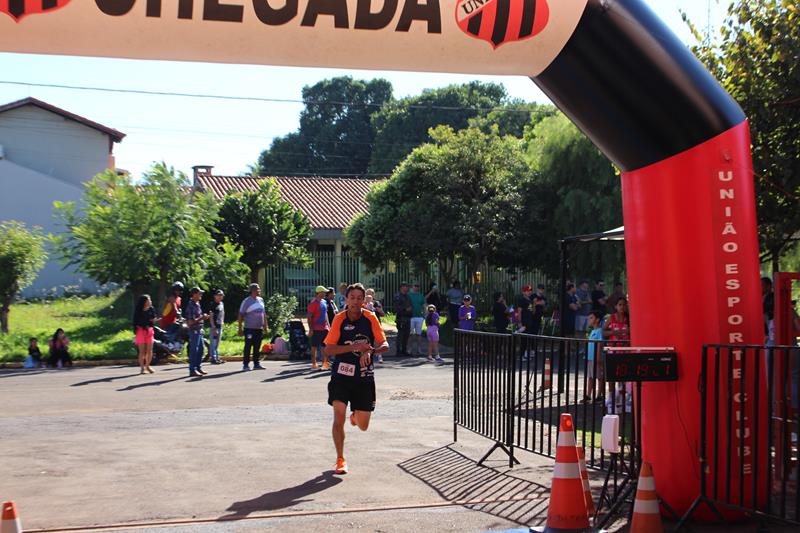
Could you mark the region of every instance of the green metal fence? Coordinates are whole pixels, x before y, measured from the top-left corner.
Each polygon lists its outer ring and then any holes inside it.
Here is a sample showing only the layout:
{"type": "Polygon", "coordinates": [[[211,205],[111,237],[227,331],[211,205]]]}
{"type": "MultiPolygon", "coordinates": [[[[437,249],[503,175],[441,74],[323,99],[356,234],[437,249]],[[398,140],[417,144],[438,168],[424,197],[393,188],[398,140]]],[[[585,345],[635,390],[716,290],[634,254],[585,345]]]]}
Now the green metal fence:
{"type": "MultiPolygon", "coordinates": [[[[263,273],[261,279],[265,294],[278,293],[297,296],[301,312],[313,297],[315,286],[320,285],[337,288],[340,282],[360,282],[375,289],[377,299],[387,303],[397,291],[403,281],[418,282],[424,294],[433,282],[439,285],[442,297],[447,290],[444,277],[435,265],[430,265],[428,269],[420,271],[405,263],[386,262],[375,271],[369,271],[356,256],[347,251],[338,254],[332,251],[316,251],[311,253],[313,264],[306,268],[289,265],[280,265],[267,268],[263,273]]],[[[472,294],[475,305],[483,311],[488,311],[493,304],[492,295],[498,291],[506,294],[507,300],[511,301],[523,285],[530,284],[535,286],[540,283],[546,285],[548,294],[555,294],[556,283],[537,270],[513,270],[497,268],[485,265],[481,269],[481,282],[476,284],[473,275],[470,280],[465,264],[458,264],[455,270],[457,278],[465,289],[472,294]]]]}

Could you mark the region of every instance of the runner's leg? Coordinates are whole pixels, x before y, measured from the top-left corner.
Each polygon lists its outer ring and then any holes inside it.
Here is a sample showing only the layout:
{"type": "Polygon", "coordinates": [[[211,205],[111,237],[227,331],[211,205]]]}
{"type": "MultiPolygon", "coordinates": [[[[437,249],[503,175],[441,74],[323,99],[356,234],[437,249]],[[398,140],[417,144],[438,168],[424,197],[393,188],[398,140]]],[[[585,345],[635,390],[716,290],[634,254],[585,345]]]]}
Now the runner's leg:
{"type": "Polygon", "coordinates": [[[332,435],[337,455],[337,458],[344,457],[343,451],[344,447],[345,433],[344,426],[346,418],[346,404],[343,402],[335,399],[332,403],[334,418],[333,416],[332,435]]]}

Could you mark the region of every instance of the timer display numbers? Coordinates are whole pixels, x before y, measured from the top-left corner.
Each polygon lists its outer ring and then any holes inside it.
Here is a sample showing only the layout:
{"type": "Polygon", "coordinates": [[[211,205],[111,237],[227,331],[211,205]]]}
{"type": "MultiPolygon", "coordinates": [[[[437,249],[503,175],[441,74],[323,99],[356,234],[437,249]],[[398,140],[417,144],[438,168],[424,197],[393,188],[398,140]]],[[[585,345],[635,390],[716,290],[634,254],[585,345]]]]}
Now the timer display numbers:
{"type": "Polygon", "coordinates": [[[605,372],[606,380],[610,382],[645,382],[678,381],[677,355],[673,348],[627,348],[615,347],[605,349],[605,372]]]}

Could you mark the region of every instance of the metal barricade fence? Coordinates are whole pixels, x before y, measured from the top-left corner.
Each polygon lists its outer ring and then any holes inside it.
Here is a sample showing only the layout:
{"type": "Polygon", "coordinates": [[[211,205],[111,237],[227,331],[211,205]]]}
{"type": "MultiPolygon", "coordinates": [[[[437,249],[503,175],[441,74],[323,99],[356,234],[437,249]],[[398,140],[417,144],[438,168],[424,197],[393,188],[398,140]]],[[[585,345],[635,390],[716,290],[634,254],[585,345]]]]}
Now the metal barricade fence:
{"type": "Polygon", "coordinates": [[[517,334],[511,335],[455,330],[454,414],[454,439],[459,426],[493,440],[495,444],[480,462],[498,448],[504,449],[514,463],[514,448],[555,458],[560,413],[572,414],[578,440],[584,448],[588,467],[605,469],[609,467],[608,457],[601,447],[601,428],[603,416],[608,412],[620,416],[621,454],[615,468],[628,473],[638,459],[632,389],[621,384],[609,387],[603,376],[603,347],[627,343],[517,334]]]}
{"type": "Polygon", "coordinates": [[[798,444],[800,433],[800,400],[798,396],[800,381],[800,348],[791,346],[775,346],[707,345],[703,347],[701,374],[701,406],[700,462],[704,473],[700,481],[700,495],[684,518],[688,519],[701,504],[706,504],[721,517],[718,507],[736,510],[764,518],[772,518],[800,525],[800,492],[798,486],[800,451],[798,444]]]}

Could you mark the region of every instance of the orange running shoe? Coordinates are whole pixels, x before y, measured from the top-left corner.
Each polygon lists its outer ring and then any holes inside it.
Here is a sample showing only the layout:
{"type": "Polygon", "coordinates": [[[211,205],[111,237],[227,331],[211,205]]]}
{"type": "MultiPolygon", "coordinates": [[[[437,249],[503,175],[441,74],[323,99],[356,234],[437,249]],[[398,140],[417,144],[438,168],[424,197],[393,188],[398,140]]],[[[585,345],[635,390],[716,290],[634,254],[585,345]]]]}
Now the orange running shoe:
{"type": "Polygon", "coordinates": [[[335,473],[340,475],[348,473],[348,467],[346,461],[344,457],[338,457],[336,463],[335,469],[335,473]]]}
{"type": "Polygon", "coordinates": [[[318,369],[319,367],[317,363],[315,362],[314,361],[311,365],[311,368],[314,369],[318,369]]]}
{"type": "Polygon", "coordinates": [[[322,370],[330,370],[331,367],[329,362],[324,362],[322,365],[322,370]]]}

